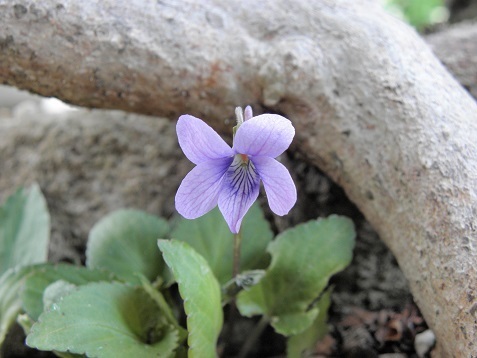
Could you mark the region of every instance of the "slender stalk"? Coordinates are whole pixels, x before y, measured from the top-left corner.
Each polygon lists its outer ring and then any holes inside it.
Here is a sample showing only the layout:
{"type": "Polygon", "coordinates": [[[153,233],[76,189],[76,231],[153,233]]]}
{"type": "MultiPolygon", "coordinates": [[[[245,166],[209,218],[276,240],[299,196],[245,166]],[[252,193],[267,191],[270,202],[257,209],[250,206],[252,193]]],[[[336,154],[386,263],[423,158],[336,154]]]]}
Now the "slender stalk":
{"type": "Polygon", "coordinates": [[[265,316],[262,316],[260,320],[254,328],[253,330],[247,338],[238,355],[237,358],[246,358],[250,350],[256,343],[269,323],[269,321],[268,317],[264,315],[265,316]]]}
{"type": "Polygon", "coordinates": [[[241,230],[236,234],[234,234],[233,255],[233,278],[236,278],[240,271],[240,257],[241,243],[242,239],[241,230]]]}
{"type": "MultiPolygon", "coordinates": [[[[242,238],[241,235],[241,230],[236,234],[234,234],[233,249],[233,262],[232,273],[234,280],[240,272],[240,251],[242,238]]],[[[234,334],[234,329],[235,323],[238,317],[238,313],[236,305],[236,298],[237,297],[233,296],[229,304],[229,321],[227,333],[225,335],[226,338],[230,345],[230,343],[234,334]]]]}

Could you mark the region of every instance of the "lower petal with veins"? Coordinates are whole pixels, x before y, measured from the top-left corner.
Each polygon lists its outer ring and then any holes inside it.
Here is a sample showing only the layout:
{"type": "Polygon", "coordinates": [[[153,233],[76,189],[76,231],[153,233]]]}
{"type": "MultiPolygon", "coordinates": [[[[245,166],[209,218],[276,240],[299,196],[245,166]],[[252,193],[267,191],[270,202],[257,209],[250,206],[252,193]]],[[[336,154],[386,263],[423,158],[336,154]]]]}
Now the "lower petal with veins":
{"type": "Polygon", "coordinates": [[[219,208],[223,215],[230,229],[234,233],[238,233],[243,218],[253,203],[258,198],[260,183],[260,178],[253,163],[248,159],[245,161],[240,154],[235,156],[234,160],[225,174],[220,191],[218,202],[219,208]]]}

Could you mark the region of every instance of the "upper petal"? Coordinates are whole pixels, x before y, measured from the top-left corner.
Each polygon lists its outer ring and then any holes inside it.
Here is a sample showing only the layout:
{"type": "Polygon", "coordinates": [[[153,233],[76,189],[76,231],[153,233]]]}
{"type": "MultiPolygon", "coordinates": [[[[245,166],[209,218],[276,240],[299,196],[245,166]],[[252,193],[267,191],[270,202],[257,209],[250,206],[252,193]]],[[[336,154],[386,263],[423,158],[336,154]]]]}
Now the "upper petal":
{"type": "Polygon", "coordinates": [[[179,117],[176,128],[179,144],[187,158],[192,162],[196,164],[215,159],[233,156],[233,151],[225,141],[208,125],[203,121],[190,115],[183,115],[179,117]]]}
{"type": "Polygon", "coordinates": [[[217,205],[219,192],[222,182],[224,174],[232,162],[232,158],[222,158],[199,164],[189,172],[183,180],[176,193],[175,202],[176,210],[183,216],[188,219],[194,219],[203,215],[212,209],[217,205]]]}
{"type": "Polygon", "coordinates": [[[273,114],[262,114],[245,121],[237,130],[234,140],[234,148],[236,152],[253,156],[267,156],[275,158],[284,152],[288,148],[292,141],[295,133],[294,127],[292,125],[291,121],[282,116],[273,114]]]}
{"type": "Polygon", "coordinates": [[[249,105],[247,106],[246,107],[244,111],[244,121],[246,121],[252,118],[253,116],[253,111],[251,106],[249,105]]]}
{"type": "Polygon", "coordinates": [[[260,179],[253,164],[250,160],[244,164],[240,156],[236,156],[233,162],[225,174],[219,196],[218,201],[219,208],[223,215],[232,233],[238,233],[243,218],[253,203],[258,198],[260,183],[260,179]]]}
{"type": "Polygon", "coordinates": [[[271,210],[276,214],[281,216],[287,214],[297,201],[297,193],[295,185],[287,168],[273,158],[267,157],[254,157],[252,160],[260,177],[263,182],[271,210]]]}

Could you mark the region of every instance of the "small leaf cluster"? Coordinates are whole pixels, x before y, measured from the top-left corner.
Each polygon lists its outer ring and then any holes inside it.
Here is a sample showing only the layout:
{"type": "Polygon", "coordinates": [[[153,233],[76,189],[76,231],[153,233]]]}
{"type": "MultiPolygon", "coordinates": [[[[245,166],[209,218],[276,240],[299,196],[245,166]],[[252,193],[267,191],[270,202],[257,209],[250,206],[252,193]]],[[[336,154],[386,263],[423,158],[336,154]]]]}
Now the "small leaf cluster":
{"type": "Polygon", "coordinates": [[[336,216],[312,221],[282,232],[275,237],[259,206],[255,204],[244,219],[242,226],[241,272],[236,278],[232,278],[233,236],[217,208],[196,221],[176,217],[169,221],[138,210],[126,209],[116,211],[101,219],[90,231],[86,253],[86,266],[47,263],[50,221],[45,201],[36,185],[28,191],[18,190],[0,209],[0,347],[15,320],[22,326],[27,336],[25,344],[36,349],[50,351],[61,357],[213,357],[217,355],[217,345],[224,323],[223,307],[233,299],[242,316],[262,316],[279,333],[287,337],[287,357],[299,357],[326,333],[327,310],[330,303],[330,291],[325,289],[331,276],[348,265],[351,260],[355,233],[350,219],[336,216]],[[174,294],[177,286],[181,300],[174,294]]]}

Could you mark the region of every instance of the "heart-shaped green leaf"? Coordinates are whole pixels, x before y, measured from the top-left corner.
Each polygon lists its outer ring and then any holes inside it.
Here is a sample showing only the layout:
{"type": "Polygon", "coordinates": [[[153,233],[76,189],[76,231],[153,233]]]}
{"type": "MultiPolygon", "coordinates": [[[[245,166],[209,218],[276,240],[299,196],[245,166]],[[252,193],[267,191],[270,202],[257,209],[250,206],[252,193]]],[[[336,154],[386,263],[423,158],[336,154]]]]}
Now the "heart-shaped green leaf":
{"type": "Polygon", "coordinates": [[[223,313],[221,303],[221,294],[220,287],[205,259],[186,243],[174,240],[170,241],[166,240],[159,240],[158,245],[163,254],[164,260],[171,270],[178,284],[180,293],[184,303],[184,308],[187,315],[187,326],[189,334],[188,341],[190,358],[216,357],[216,343],[223,324],[223,313]]]}
{"type": "Polygon", "coordinates": [[[246,316],[261,314],[269,317],[272,325],[276,331],[284,335],[295,335],[307,328],[313,321],[318,313],[317,309],[309,309],[309,306],[326,286],[330,277],[348,265],[351,260],[355,234],[352,222],[347,218],[336,216],[331,216],[326,219],[322,219],[299,225],[282,233],[269,245],[268,250],[272,256],[272,261],[264,276],[258,284],[238,294],[237,305],[241,313],[246,316]]]}
{"type": "Polygon", "coordinates": [[[33,185],[27,193],[21,188],[16,193],[9,197],[5,203],[0,209],[0,275],[5,272],[10,268],[32,264],[46,262],[47,258],[50,230],[50,218],[45,200],[37,184],[33,185]]]}
{"type": "MultiPolygon", "coordinates": [[[[233,235],[230,230],[218,208],[216,208],[207,214],[195,220],[179,219],[171,234],[171,238],[186,242],[207,260],[208,264],[214,273],[220,284],[222,285],[231,280],[232,276],[233,254],[233,235]]],[[[264,268],[266,267],[269,261],[266,251],[266,247],[273,237],[269,224],[265,219],[261,209],[258,204],[254,204],[246,215],[243,221],[241,233],[242,237],[241,252],[241,271],[264,268]]]]}
{"type": "MultiPolygon", "coordinates": [[[[45,301],[51,301],[51,304],[59,299],[65,295],[65,288],[63,285],[67,285],[66,291],[70,291],[67,293],[71,293],[77,287],[74,285],[60,280],[52,284],[45,289],[45,296],[53,293],[48,291],[55,286],[54,291],[56,291],[54,295],[56,298],[51,297],[45,298],[45,301]],[[63,291],[60,296],[59,292],[63,291]]],[[[31,328],[36,322],[27,314],[19,314],[17,318],[17,323],[23,328],[25,335],[30,334],[31,328]]],[[[52,351],[57,356],[63,358],[83,358],[86,357],[82,354],[76,354],[64,352],[52,351]]],[[[45,303],[45,306],[50,306],[50,303],[45,303]]]]}
{"type": "Polygon", "coordinates": [[[90,233],[86,253],[87,258],[86,265],[92,268],[100,268],[108,270],[120,277],[131,282],[139,284],[138,272],[152,281],[162,272],[164,265],[161,255],[157,247],[157,239],[165,237],[169,231],[169,224],[162,219],[138,210],[127,209],[114,212],[100,220],[93,228],[90,233]]]}
{"type": "Polygon", "coordinates": [[[23,309],[32,319],[37,320],[40,315],[43,311],[43,295],[46,288],[54,282],[60,280],[76,285],[84,285],[91,282],[112,280],[115,276],[111,273],[106,271],[77,266],[66,264],[46,264],[41,266],[37,266],[26,279],[23,291],[21,295],[23,309]]]}
{"type": "Polygon", "coordinates": [[[319,312],[312,324],[305,330],[299,334],[289,337],[287,341],[287,358],[298,358],[311,356],[311,352],[306,352],[315,346],[317,341],[321,339],[326,335],[327,331],[328,310],[331,302],[331,291],[327,290],[322,296],[317,303],[316,306],[319,312]]]}
{"type": "Polygon", "coordinates": [[[167,323],[159,307],[141,287],[134,287],[127,284],[115,282],[95,282],[80,287],[51,306],[50,310],[41,314],[37,323],[33,325],[26,341],[28,346],[43,350],[53,350],[61,352],[68,352],[101,358],[132,357],[170,357],[177,346],[177,331],[167,323]]]}

